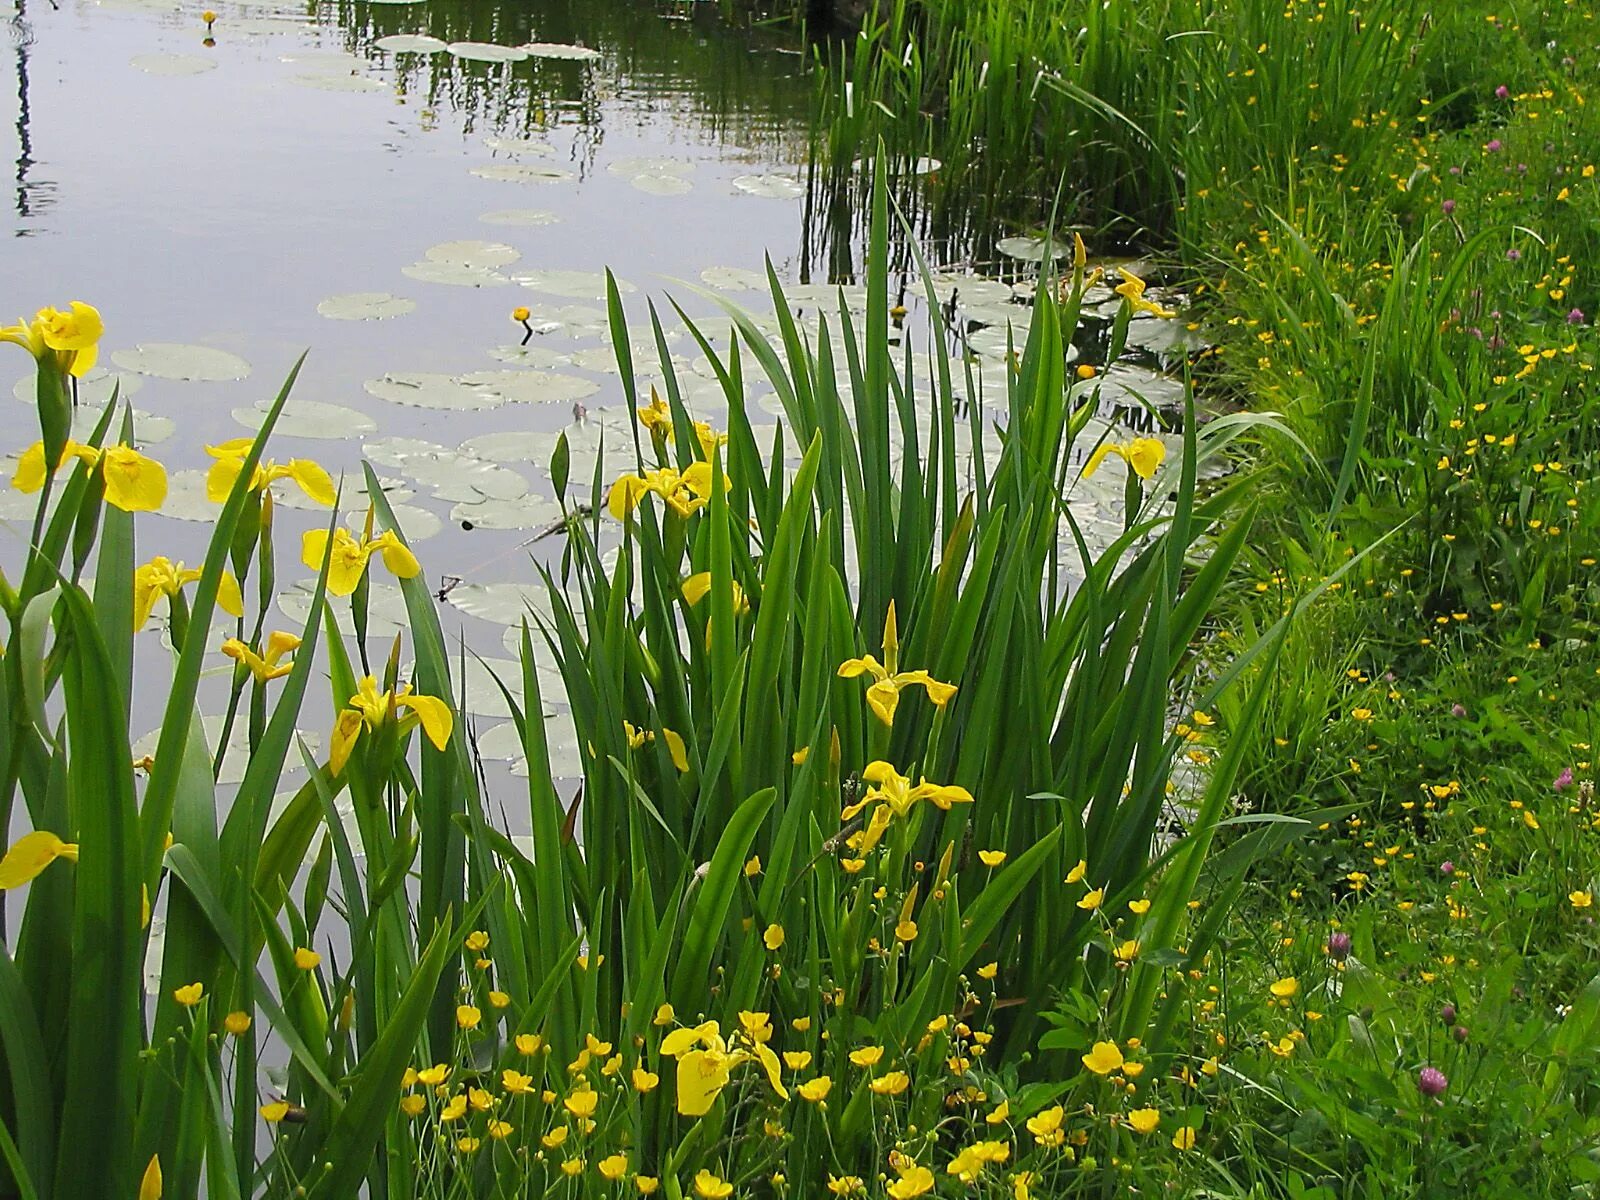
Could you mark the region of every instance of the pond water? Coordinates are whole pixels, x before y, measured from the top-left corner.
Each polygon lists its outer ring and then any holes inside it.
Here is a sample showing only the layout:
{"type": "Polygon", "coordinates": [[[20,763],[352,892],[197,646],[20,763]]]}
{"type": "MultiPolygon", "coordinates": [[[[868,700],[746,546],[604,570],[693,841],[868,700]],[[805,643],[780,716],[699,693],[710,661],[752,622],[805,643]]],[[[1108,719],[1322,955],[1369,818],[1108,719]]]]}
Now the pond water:
{"type": "MultiPolygon", "coordinates": [[[[173,474],[165,512],[142,520],[138,555],[200,560],[210,527],[202,486],[205,445],[249,434],[300,351],[312,351],[270,453],[316,459],[354,488],[363,455],[378,465],[431,580],[459,580],[449,598],[469,645],[508,666],[502,640],[531,598],[533,535],[559,514],[544,467],[560,429],[574,439],[574,479],[587,479],[600,439],[619,445],[630,417],[604,324],[603,269],[623,280],[635,338],[647,336],[646,299],[663,309],[691,409],[719,423],[725,402],[663,297],[669,292],[694,314],[717,311],[687,283],[767,311],[759,274],[765,255],[808,309],[829,300],[829,288],[809,282],[814,263],[851,258],[817,236],[804,193],[813,84],[795,34],[730,28],[709,3],[646,5],[626,0],[215,5],[210,37],[199,5],[157,0],[22,0],[5,27],[0,149],[12,165],[5,278],[12,309],[87,299],[105,315],[104,377],[84,388],[87,413],[118,376],[136,409],[141,436],[173,474]],[[530,307],[530,338],[509,314],[530,307]]],[[[1030,315],[1005,284],[952,279],[988,396],[1003,394],[1005,322],[1030,315]]],[[[486,757],[507,763],[517,751],[497,687],[469,677],[486,757]]],[[[298,535],[319,519],[290,487],[279,485],[280,581],[298,578],[298,535]]],[[[33,500],[7,491],[0,506],[0,564],[16,561],[33,500]]],[[[1114,535],[1119,484],[1115,475],[1088,496],[1086,511],[1114,535]]],[[[376,590],[374,634],[388,637],[405,622],[396,592],[376,590]]],[[[35,436],[21,403],[0,450],[0,471],[35,436]]],[[[0,364],[26,401],[26,357],[11,353],[0,364]]],[[[304,618],[291,592],[266,628],[304,618]]],[[[752,419],[773,422],[777,408],[755,388],[752,419]]],[[[164,676],[155,629],[141,661],[164,676]]],[[[576,774],[576,747],[569,734],[554,750],[576,774]]],[[[351,525],[361,521],[359,496],[346,504],[351,525]]],[[[654,351],[635,356],[646,382],[654,351]]]]}

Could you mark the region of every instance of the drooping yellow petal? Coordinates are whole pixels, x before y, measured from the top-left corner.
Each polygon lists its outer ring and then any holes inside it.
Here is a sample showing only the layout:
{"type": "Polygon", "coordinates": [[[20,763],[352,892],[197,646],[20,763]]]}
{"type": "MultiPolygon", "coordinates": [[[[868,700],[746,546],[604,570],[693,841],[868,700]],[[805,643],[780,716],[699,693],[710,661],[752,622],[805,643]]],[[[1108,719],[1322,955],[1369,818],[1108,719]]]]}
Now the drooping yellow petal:
{"type": "Polygon", "coordinates": [[[409,709],[418,715],[424,732],[437,749],[445,749],[453,727],[453,716],[448,706],[439,698],[423,695],[404,694],[396,697],[396,706],[409,709]]]}
{"type": "Polygon", "coordinates": [[[216,444],[206,446],[205,450],[208,455],[214,458],[233,458],[242,459],[246,457],[253,446],[255,438],[247,436],[242,436],[216,444]]]}
{"type": "Polygon", "coordinates": [[[336,777],[341,774],[353,749],[354,745],[364,726],[362,715],[355,710],[345,709],[339,714],[330,739],[329,769],[331,774],[336,777]]]}
{"type": "Polygon", "coordinates": [[[242,593],[237,579],[228,571],[224,570],[219,580],[217,596],[217,604],[227,613],[236,618],[242,617],[244,612],[242,593]]]}
{"type": "MultiPolygon", "coordinates": [[[[206,489],[207,499],[214,503],[222,503],[226,501],[244,465],[242,458],[220,457],[208,471],[206,479],[206,489]]],[[[208,451],[214,452],[216,448],[208,447],[208,451]]]]}
{"type": "Polygon", "coordinates": [[[1135,439],[1128,448],[1126,458],[1130,466],[1141,479],[1148,480],[1152,478],[1166,457],[1166,446],[1160,439],[1141,437],[1135,439]]]}
{"type": "MultiPolygon", "coordinates": [[[[328,591],[335,596],[348,596],[355,590],[365,570],[370,552],[342,526],[334,530],[328,578],[328,591]]],[[[326,530],[315,529],[305,532],[302,541],[302,561],[313,570],[321,571],[324,559],[329,554],[329,538],[326,530]]]]}
{"type": "Polygon", "coordinates": [[[730,1078],[728,1056],[703,1049],[696,1049],[679,1056],[677,1070],[677,1108],[682,1115],[693,1117],[704,1116],[730,1078]]]}
{"type": "Polygon", "coordinates": [[[333,482],[327,471],[315,461],[304,459],[293,459],[286,464],[289,475],[307,496],[318,503],[331,508],[336,502],[337,496],[333,482]]]}
{"type": "Polygon", "coordinates": [[[663,729],[663,735],[672,761],[676,769],[681,773],[685,773],[690,769],[684,740],[681,735],[670,729],[663,729]]]}
{"type": "Polygon", "coordinates": [[[27,494],[38,492],[42,488],[47,476],[43,441],[36,441],[24,451],[20,457],[12,479],[12,486],[15,490],[27,494]]]}
{"type": "Polygon", "coordinates": [[[608,510],[615,519],[624,520],[638,504],[643,495],[650,490],[647,481],[637,475],[629,474],[619,477],[611,487],[608,497],[608,510]]]}
{"type": "Polygon", "coordinates": [[[755,1055],[765,1070],[772,1088],[782,1100],[789,1100],[789,1095],[781,1080],[781,1064],[776,1054],[765,1042],[757,1041],[755,1045],[755,1055]]]}
{"type": "Polygon", "coordinates": [[[882,680],[873,684],[868,688],[866,696],[869,705],[875,714],[885,725],[892,726],[898,702],[899,686],[892,680],[882,680]]]}
{"type": "Polygon", "coordinates": [[[31,881],[59,857],[77,862],[78,850],[77,844],[65,842],[53,833],[41,830],[27,834],[17,840],[0,860],[0,890],[14,888],[31,881]]]}
{"type": "Polygon", "coordinates": [[[1107,456],[1114,452],[1120,453],[1120,447],[1114,443],[1104,442],[1095,449],[1081,471],[1081,478],[1089,478],[1098,470],[1107,456]]]}
{"type": "Polygon", "coordinates": [[[875,678],[881,680],[887,678],[887,673],[873,655],[867,655],[860,658],[849,659],[842,663],[837,672],[838,676],[842,678],[855,678],[865,673],[869,673],[875,678]]]}
{"type": "Polygon", "coordinates": [[[42,340],[48,348],[56,350],[81,351],[94,346],[104,332],[103,319],[94,307],[79,301],[73,301],[65,312],[48,307],[39,310],[36,320],[42,340]]]}
{"type": "Polygon", "coordinates": [[[385,566],[396,578],[407,579],[417,576],[421,570],[420,564],[410,549],[403,544],[393,530],[385,532],[369,544],[367,548],[369,554],[374,551],[380,551],[385,566]]]}
{"type": "Polygon", "coordinates": [[[697,605],[709,592],[711,585],[711,573],[707,571],[692,575],[684,580],[681,586],[682,593],[687,603],[691,606],[697,605]]]}
{"type": "Polygon", "coordinates": [[[109,447],[100,458],[104,481],[106,502],[126,512],[151,512],[159,510],[167,495],[168,483],[165,467],[128,446],[109,447]]]}

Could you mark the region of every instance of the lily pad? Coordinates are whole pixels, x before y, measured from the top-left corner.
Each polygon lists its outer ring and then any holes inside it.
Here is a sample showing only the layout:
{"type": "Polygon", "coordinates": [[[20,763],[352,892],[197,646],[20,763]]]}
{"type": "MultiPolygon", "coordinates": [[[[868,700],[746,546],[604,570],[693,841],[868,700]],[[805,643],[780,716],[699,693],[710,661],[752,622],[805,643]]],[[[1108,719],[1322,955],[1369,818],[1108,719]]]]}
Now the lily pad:
{"type": "Polygon", "coordinates": [[[567,169],[523,163],[496,163],[470,169],[472,174],[481,178],[498,181],[522,183],[546,183],[570,181],[575,178],[575,174],[567,169]]]}
{"type": "MultiPolygon", "coordinates": [[[[236,720],[230,733],[220,774],[217,779],[218,784],[233,785],[242,782],[251,754],[248,739],[249,722],[241,717],[236,720]]],[[[221,737],[224,723],[222,715],[203,715],[201,722],[208,748],[213,755],[221,737]]],[[[155,753],[162,732],[157,728],[133,742],[132,752],[135,759],[155,753]]],[[[315,730],[297,731],[296,737],[303,739],[314,756],[322,745],[322,735],[315,730]]],[[[298,769],[292,755],[283,768],[287,773],[298,769]]]]}
{"type": "MultiPolygon", "coordinates": [[[[274,428],[275,436],[335,440],[375,432],[379,426],[371,418],[353,409],[344,406],[291,397],[287,400],[274,428]]],[[[239,424],[252,432],[257,429],[274,401],[264,398],[253,407],[233,409],[231,416],[239,424]]]]}
{"type": "Polygon", "coordinates": [[[473,372],[460,376],[460,382],[471,387],[484,389],[498,396],[505,402],[549,404],[566,404],[587,398],[600,390],[597,383],[584,378],[530,370],[486,370],[473,372]]]}
{"type": "Polygon", "coordinates": [[[491,269],[515,262],[521,257],[520,251],[503,243],[472,239],[466,239],[436,244],[425,251],[425,258],[430,261],[483,269],[491,269]]]}
{"type": "Polygon", "coordinates": [[[673,196],[685,194],[693,190],[693,185],[691,181],[678,175],[659,173],[643,173],[629,177],[630,185],[639,191],[658,196],[673,196]]]}
{"type": "Polygon", "coordinates": [[[700,272],[700,279],[708,286],[722,291],[765,290],[768,285],[768,279],[764,272],[745,268],[727,267],[710,267],[700,272]]]}
{"type": "Polygon", "coordinates": [[[116,351],[111,356],[113,362],[122,369],[160,378],[188,381],[218,381],[241,380],[248,377],[251,371],[250,364],[238,356],[223,350],[203,346],[167,343],[141,343],[133,349],[116,351]]]}
{"type": "Polygon", "coordinates": [[[366,381],[363,386],[368,393],[384,400],[411,407],[455,411],[471,411],[495,408],[506,402],[503,397],[486,389],[465,384],[459,377],[439,373],[417,372],[390,372],[378,379],[366,381]]]}
{"type": "Polygon", "coordinates": [[[519,62],[528,58],[529,54],[524,48],[472,41],[450,42],[446,47],[447,52],[453,56],[465,60],[493,63],[519,62]]]}
{"type": "MultiPolygon", "coordinates": [[[[1045,239],[1038,237],[1019,237],[1001,238],[994,246],[998,253],[1020,261],[1035,263],[1043,262],[1046,252],[1045,239]]],[[[1049,250],[1051,258],[1057,259],[1065,257],[1070,249],[1070,242],[1064,242],[1059,239],[1050,241],[1049,250]]]]}
{"type": "Polygon", "coordinates": [[[506,285],[511,281],[492,269],[432,260],[426,260],[402,267],[402,274],[422,282],[454,286],[473,287],[497,287],[506,285]]]}
{"type": "Polygon", "coordinates": [[[206,472],[202,470],[178,470],[168,472],[168,491],[159,511],[160,516],[178,520],[211,523],[215,522],[220,511],[220,506],[209,501],[206,494],[206,472]]]}
{"type": "MultiPolygon", "coordinates": [[[[102,410],[115,391],[120,399],[125,400],[143,387],[143,379],[136,375],[122,375],[98,366],[76,382],[79,405],[102,410]]],[[[18,400],[29,405],[36,405],[38,380],[36,373],[30,372],[14,383],[13,394],[18,400]]]]}
{"type": "Polygon", "coordinates": [[[390,86],[386,81],[368,76],[330,72],[303,72],[290,77],[291,82],[304,87],[333,92],[361,92],[370,93],[388,91],[390,86]]]}
{"type": "Polygon", "coordinates": [[[763,198],[784,199],[794,199],[805,195],[805,189],[798,179],[792,176],[777,174],[744,174],[734,178],[731,183],[736,191],[763,198]]]}
{"type": "MultiPolygon", "coordinates": [[[[554,269],[544,269],[517,273],[513,278],[527,288],[557,296],[575,299],[603,299],[607,293],[606,277],[604,273],[554,269]]],[[[619,293],[628,293],[636,290],[632,284],[619,279],[615,282],[619,293]]]]}
{"type": "Polygon", "coordinates": [[[542,528],[560,520],[563,514],[558,503],[552,499],[532,494],[526,494],[515,499],[507,500],[487,499],[477,503],[457,502],[451,510],[449,519],[465,527],[490,530],[528,530],[542,528]]]}
{"type": "Polygon", "coordinates": [[[380,320],[405,315],[415,310],[416,305],[414,301],[385,292],[361,292],[331,296],[319,303],[317,307],[318,313],[326,318],[338,320],[380,320]]]}
{"type": "MultiPolygon", "coordinates": [[[[396,636],[410,629],[410,619],[403,594],[398,586],[380,582],[377,577],[369,579],[368,612],[368,645],[385,648],[396,636]]],[[[286,619],[290,631],[297,632],[303,630],[309,617],[316,581],[301,580],[280,592],[277,599],[277,607],[286,619]]],[[[354,635],[354,623],[350,601],[330,598],[329,604],[339,628],[348,638],[354,635]]]]}
{"type": "Polygon", "coordinates": [[[556,152],[555,147],[547,141],[533,138],[486,137],[484,141],[485,146],[495,152],[515,155],[520,154],[539,156],[553,156],[556,152]]]}
{"type": "Polygon", "coordinates": [[[422,439],[397,436],[388,436],[363,443],[362,448],[363,455],[373,463],[395,469],[401,469],[409,458],[455,452],[440,444],[422,439]]]}
{"type": "MultiPolygon", "coordinates": [[[[413,543],[431,538],[443,529],[443,520],[434,513],[418,506],[401,503],[391,503],[390,507],[407,540],[413,543]]],[[[365,520],[367,510],[363,507],[347,512],[345,519],[347,526],[354,530],[360,530],[365,520]]]]}
{"type": "MultiPolygon", "coordinates": [[[[134,443],[138,446],[148,446],[166,442],[176,431],[176,422],[168,417],[155,415],[139,409],[133,409],[134,443]]],[[[74,440],[83,441],[90,437],[103,414],[103,405],[95,407],[81,402],[74,415],[70,435],[74,440]]],[[[107,443],[116,441],[121,433],[121,416],[115,418],[106,438],[107,443]]]]}
{"type": "Polygon", "coordinates": [[[948,304],[954,295],[958,307],[1000,305],[1009,303],[1013,298],[1013,287],[1003,282],[977,276],[947,274],[934,277],[934,292],[939,302],[948,304]]]}
{"type": "Polygon", "coordinates": [[[612,161],[607,166],[607,172],[629,178],[643,174],[663,175],[685,177],[694,173],[695,164],[692,160],[660,156],[629,156],[612,161]]]}
{"type": "Polygon", "coordinates": [[[609,333],[609,318],[604,310],[577,304],[555,305],[541,304],[531,305],[529,323],[539,333],[562,333],[575,339],[598,335],[605,336],[609,333]]]}
{"type": "Polygon", "coordinates": [[[546,369],[570,365],[572,361],[570,355],[538,345],[513,345],[492,348],[489,352],[489,356],[497,361],[519,367],[546,369]]]}
{"type": "Polygon", "coordinates": [[[481,222],[493,225],[528,227],[540,227],[560,222],[561,218],[556,214],[545,210],[531,209],[502,209],[483,214],[478,218],[481,222]]]}
{"type": "Polygon", "coordinates": [[[148,53],[134,56],[130,61],[132,66],[150,75],[170,77],[192,76],[205,73],[216,69],[217,63],[215,59],[197,55],[174,53],[148,53]]]}
{"type": "Polygon", "coordinates": [[[520,47],[528,56],[536,58],[589,62],[598,60],[602,57],[599,51],[581,45],[533,42],[524,44],[520,47]]]}
{"type": "MultiPolygon", "coordinates": [[[[519,499],[528,493],[528,484],[521,475],[505,466],[462,458],[447,471],[439,470],[430,472],[435,498],[469,504],[480,504],[492,501],[510,501],[519,499]]],[[[413,473],[417,472],[420,465],[413,463],[413,473]]]]}
{"type": "Polygon", "coordinates": [[[440,39],[425,35],[405,34],[394,34],[377,39],[373,44],[379,49],[395,54],[406,53],[429,54],[443,52],[448,44],[440,39]]]}
{"type": "Polygon", "coordinates": [[[463,583],[452,588],[446,595],[446,602],[464,614],[493,623],[517,627],[530,612],[543,614],[547,619],[551,616],[550,598],[546,586],[541,583],[495,583],[491,584],[463,583]]]}

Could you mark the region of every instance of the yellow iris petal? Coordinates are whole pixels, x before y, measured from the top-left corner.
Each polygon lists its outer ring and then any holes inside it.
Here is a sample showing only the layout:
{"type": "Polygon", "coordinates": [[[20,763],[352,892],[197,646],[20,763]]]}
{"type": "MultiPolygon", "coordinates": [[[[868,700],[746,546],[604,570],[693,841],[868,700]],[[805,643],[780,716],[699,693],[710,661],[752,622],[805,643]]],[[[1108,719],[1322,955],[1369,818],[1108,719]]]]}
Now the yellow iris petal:
{"type": "Polygon", "coordinates": [[[870,673],[877,679],[881,680],[887,677],[887,673],[872,655],[868,655],[861,658],[847,659],[838,669],[837,675],[842,678],[855,678],[865,673],[870,673]]]}
{"type": "Polygon", "coordinates": [[[77,844],[65,842],[53,833],[46,831],[35,831],[18,839],[0,861],[0,890],[14,888],[31,881],[59,857],[77,862],[78,850],[77,844]]]}
{"type": "Polygon", "coordinates": [[[677,1071],[677,1108],[682,1115],[696,1117],[705,1115],[730,1077],[728,1056],[696,1048],[679,1057],[677,1071]]]}
{"type": "Polygon", "coordinates": [[[1097,447],[1085,464],[1081,472],[1081,477],[1089,478],[1097,471],[1107,456],[1119,448],[1113,443],[1105,442],[1097,447]]]}
{"type": "Polygon", "coordinates": [[[667,745],[670,757],[676,769],[681,773],[685,773],[690,769],[684,740],[681,735],[670,729],[663,729],[663,736],[667,745]]]}
{"type": "Polygon", "coordinates": [[[341,774],[360,734],[364,724],[361,714],[351,708],[340,712],[330,739],[330,752],[329,765],[330,773],[334,776],[341,774]]]}
{"type": "Polygon", "coordinates": [[[368,554],[375,550],[380,551],[386,568],[397,578],[408,579],[417,576],[421,570],[420,564],[409,548],[404,545],[393,531],[387,531],[367,546],[368,554]]]}
{"type": "Polygon", "coordinates": [[[1126,450],[1126,458],[1130,466],[1141,479],[1148,480],[1152,478],[1166,457],[1166,446],[1160,439],[1141,437],[1134,440],[1126,450]]]}
{"type": "Polygon", "coordinates": [[[217,596],[217,604],[227,613],[236,618],[242,617],[244,612],[243,600],[240,585],[231,572],[224,571],[219,580],[217,596]]]}
{"type": "Polygon", "coordinates": [[[332,479],[324,468],[312,460],[294,459],[287,463],[288,474],[307,496],[318,503],[331,508],[336,502],[337,497],[332,479]]]}
{"type": "Polygon", "coordinates": [[[94,346],[104,332],[103,320],[95,308],[82,302],[73,301],[65,312],[48,307],[39,310],[36,318],[44,345],[53,350],[82,351],[94,346]]]}
{"type": "MultiPolygon", "coordinates": [[[[206,489],[207,499],[214,503],[222,503],[226,501],[243,467],[243,458],[218,458],[208,471],[206,479],[206,489]]],[[[215,449],[208,446],[208,452],[215,449]]]]}
{"type": "Polygon", "coordinates": [[[612,517],[622,521],[631,513],[645,493],[650,490],[647,481],[636,475],[623,475],[617,479],[610,490],[608,498],[608,508],[612,517]]]}
{"type": "Polygon", "coordinates": [[[146,512],[158,510],[166,497],[168,488],[167,473],[162,465],[128,446],[109,447],[100,458],[104,481],[106,502],[126,512],[146,512]]]}
{"type": "Polygon", "coordinates": [[[158,1155],[152,1155],[142,1177],[138,1193],[138,1200],[161,1200],[163,1187],[163,1177],[158,1155]]]}
{"type": "Polygon", "coordinates": [[[899,685],[892,680],[881,680],[869,686],[866,696],[867,702],[873,711],[884,724],[892,726],[898,703],[899,685]]]}
{"type": "Polygon", "coordinates": [[[43,486],[47,475],[43,442],[38,440],[25,450],[19,459],[12,481],[12,486],[15,490],[27,494],[38,492],[43,486]]]}
{"type": "Polygon", "coordinates": [[[701,572],[690,576],[684,580],[681,586],[682,593],[687,603],[691,606],[697,605],[709,592],[711,585],[711,572],[701,572]]]}
{"type": "Polygon", "coordinates": [[[418,715],[424,732],[437,749],[443,750],[447,745],[453,726],[453,716],[449,708],[442,700],[431,696],[406,694],[396,697],[396,706],[409,709],[418,715]]]}

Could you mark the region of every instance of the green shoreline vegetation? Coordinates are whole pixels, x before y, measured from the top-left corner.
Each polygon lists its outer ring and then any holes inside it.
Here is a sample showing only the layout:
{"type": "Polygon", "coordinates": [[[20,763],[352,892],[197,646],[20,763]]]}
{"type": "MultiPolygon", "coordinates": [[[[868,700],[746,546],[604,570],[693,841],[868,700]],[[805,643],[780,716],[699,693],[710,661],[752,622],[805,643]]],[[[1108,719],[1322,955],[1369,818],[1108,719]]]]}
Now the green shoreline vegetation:
{"type": "Polygon", "coordinates": [[[695,422],[667,364],[662,394],[633,395],[633,347],[613,285],[609,321],[634,422],[631,441],[580,479],[564,438],[550,469],[568,528],[523,626],[520,680],[501,680],[528,765],[525,843],[496,826],[459,701],[467,665],[370,467],[366,527],[340,528],[334,482],[313,462],[264,457],[298,364],[255,437],[211,448],[216,527],[200,567],[135,556],[135,514],[161,506],[166,479],[115,402],[86,443],[70,441],[72,380],[94,365],[102,319],[81,302],[0,331],[37,360],[39,435],[11,484],[40,498],[27,559],[2,588],[0,825],[16,832],[0,865],[0,1194],[24,1197],[891,1197],[1382,1197],[1590,1195],[1600,1178],[1596,605],[1600,202],[1600,22],[1588,4],[1321,0],[896,3],[869,16],[852,60],[819,70],[818,151],[864,219],[865,310],[841,303],[809,341],[771,276],[782,347],[734,309],[726,348],[688,324],[729,399],[726,429],[695,422]],[[973,220],[972,193],[1072,229],[1007,370],[1003,428],[985,428],[950,372],[891,346],[891,178],[919,156],[940,160],[925,184],[929,230],[973,220]],[[1155,437],[1093,445],[1094,382],[1154,309],[1212,342],[1187,364],[1177,453],[1155,437]],[[1157,256],[1188,304],[1174,317],[1124,274],[1101,361],[1067,363],[1102,245],[1157,256]],[[136,627],[163,618],[173,650],[156,753],[135,763],[128,734],[136,627]],[[233,662],[228,724],[250,748],[243,778],[224,807],[196,705],[202,672],[233,662]],[[584,769],[580,792],[552,778],[539,670],[558,660],[584,769]],[[1123,534],[1093,556],[1066,500],[1092,474],[1122,490],[1123,534]],[[372,573],[397,579],[411,620],[404,645],[366,637],[372,573]],[[274,486],[332,507],[328,527],[286,547],[274,535],[274,486]],[[268,629],[280,573],[301,562],[318,576],[303,629],[268,629]],[[772,382],[786,417],[764,446],[741,404],[752,371],[772,382]],[[166,922],[158,992],[143,981],[153,912],[166,922]],[[1094,163],[1083,190],[1055,192],[1063,166],[1094,163]],[[277,800],[289,763],[307,782],[277,800]]]}

